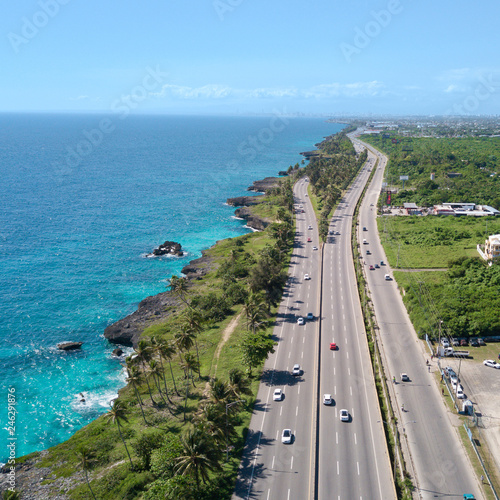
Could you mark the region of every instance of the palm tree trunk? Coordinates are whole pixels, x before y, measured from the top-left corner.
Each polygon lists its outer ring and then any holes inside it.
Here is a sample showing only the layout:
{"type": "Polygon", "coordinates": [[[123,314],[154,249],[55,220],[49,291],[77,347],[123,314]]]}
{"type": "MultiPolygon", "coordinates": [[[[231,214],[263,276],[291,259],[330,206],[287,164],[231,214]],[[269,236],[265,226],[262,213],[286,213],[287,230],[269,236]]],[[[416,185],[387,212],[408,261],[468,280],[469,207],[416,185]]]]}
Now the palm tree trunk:
{"type": "Polygon", "coordinates": [[[152,404],[155,405],[156,405],[156,403],[153,398],[150,385],[148,379],[144,362],[142,360],[142,364],[145,377],[144,377],[146,381],[152,404]]]}
{"type": "Polygon", "coordinates": [[[176,386],[175,380],[171,363],[170,358],[168,361],[169,363],[172,379],[174,385],[174,389],[178,397],[179,396],[180,396],[179,392],[176,386]]]}
{"type": "Polygon", "coordinates": [[[140,395],[136,386],[135,383],[132,383],[136,396],[138,400],[142,415],[143,418],[146,425],[148,425],[148,423],[146,420],[145,415],[143,409],[143,403],[140,397],[140,395]]]}
{"type": "Polygon", "coordinates": [[[168,392],[168,387],[166,381],[165,372],[164,367],[162,362],[162,358],[163,357],[159,356],[161,369],[162,369],[162,376],[164,383],[165,389],[165,393],[167,397],[168,402],[172,405],[172,401],[170,399],[168,392]]]}
{"type": "Polygon", "coordinates": [[[197,344],[196,337],[195,339],[195,344],[197,356],[198,368],[198,380],[202,379],[201,378],[201,365],[199,359],[198,345],[197,344]]]}
{"type": "Polygon", "coordinates": [[[121,439],[123,443],[131,465],[132,470],[133,468],[133,463],[124,439],[121,432],[121,428],[118,418],[116,421],[117,423],[120,436],[121,439]]]}
{"type": "Polygon", "coordinates": [[[86,481],[89,489],[91,493],[94,500],[96,500],[95,494],[94,493],[90,485],[89,479],[88,478],[88,474],[86,469],[84,469],[85,473],[86,481]]]}

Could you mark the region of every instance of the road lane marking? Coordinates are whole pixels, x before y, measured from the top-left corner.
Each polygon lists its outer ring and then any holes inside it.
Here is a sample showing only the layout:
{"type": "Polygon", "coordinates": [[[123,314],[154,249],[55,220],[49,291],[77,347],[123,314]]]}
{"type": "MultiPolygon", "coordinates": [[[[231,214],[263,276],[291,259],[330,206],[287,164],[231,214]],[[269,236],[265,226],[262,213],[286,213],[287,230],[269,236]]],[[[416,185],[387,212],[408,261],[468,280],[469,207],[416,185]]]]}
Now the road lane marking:
{"type": "Polygon", "coordinates": [[[282,416],[282,411],[283,407],[281,405],[280,407],[280,416],[282,416]]]}
{"type": "Polygon", "coordinates": [[[296,410],[296,416],[298,416],[298,411],[299,407],[297,405],[296,410]]]}
{"type": "Polygon", "coordinates": [[[346,353],[346,358],[349,359],[349,356],[347,350],[346,353]]]}
{"type": "Polygon", "coordinates": [[[270,496],[270,489],[268,489],[267,500],[269,500],[270,496]]]}
{"type": "Polygon", "coordinates": [[[290,350],[288,358],[290,359],[291,355],[291,351],[290,350]]]}
{"type": "Polygon", "coordinates": [[[357,440],[356,433],[354,433],[354,438],[355,444],[357,444],[357,440]]]}
{"type": "Polygon", "coordinates": [[[303,352],[302,350],[301,357],[303,360],[303,352]]]}
{"type": "Polygon", "coordinates": [[[358,475],[360,475],[359,462],[357,462],[357,471],[358,475]]]}
{"type": "Polygon", "coordinates": [[[300,394],[300,385],[298,385],[298,394],[300,394]]]}
{"type": "Polygon", "coordinates": [[[339,476],[339,461],[337,461],[337,473],[339,476]]]}
{"type": "Polygon", "coordinates": [[[350,394],[352,397],[352,386],[350,386],[350,394]]]}
{"type": "MultiPolygon", "coordinates": [[[[274,469],[275,456],[273,456],[271,468],[274,469]]],[[[269,498],[269,493],[268,496],[269,498]]]]}
{"type": "Polygon", "coordinates": [[[292,455],[291,460],[291,467],[289,468],[293,469],[293,458],[294,458],[292,455]]]}
{"type": "Polygon", "coordinates": [[[338,444],[338,432],[336,432],[336,444],[338,444]]]}

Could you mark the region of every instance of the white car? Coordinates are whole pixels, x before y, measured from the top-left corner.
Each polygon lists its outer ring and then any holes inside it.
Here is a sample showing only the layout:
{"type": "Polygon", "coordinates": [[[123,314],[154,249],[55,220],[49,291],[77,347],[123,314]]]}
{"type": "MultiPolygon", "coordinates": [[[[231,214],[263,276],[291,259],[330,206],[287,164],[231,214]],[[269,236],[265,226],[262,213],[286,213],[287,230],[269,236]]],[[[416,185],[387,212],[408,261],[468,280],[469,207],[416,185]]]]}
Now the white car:
{"type": "Polygon", "coordinates": [[[342,409],[340,412],[340,420],[344,422],[348,422],[349,420],[349,413],[347,409],[342,409]]]}
{"type": "Polygon", "coordinates": [[[292,375],[295,376],[300,376],[301,374],[301,369],[299,364],[295,364],[293,367],[292,371],[292,375]]]}
{"type": "Polygon", "coordinates": [[[303,317],[299,317],[297,320],[297,324],[300,325],[304,325],[305,322],[303,317]]]}
{"type": "Polygon", "coordinates": [[[308,228],[308,230],[312,230],[313,229],[312,225],[309,225],[308,228]]]}
{"type": "Polygon", "coordinates": [[[458,399],[465,399],[465,395],[463,391],[463,389],[461,385],[459,385],[456,390],[456,395],[458,399]]]}
{"type": "Polygon", "coordinates": [[[310,280],[311,278],[309,274],[305,274],[304,276],[304,280],[310,280]]]}
{"type": "Polygon", "coordinates": [[[406,382],[410,381],[409,376],[405,373],[401,373],[401,381],[406,382]]]}
{"type": "Polygon", "coordinates": [[[500,364],[496,362],[493,360],[484,360],[483,363],[486,366],[498,369],[500,369],[500,364]]]}
{"type": "Polygon", "coordinates": [[[291,429],[284,429],[282,433],[282,443],[287,444],[291,444],[292,442],[292,433],[291,429]]]}
{"type": "Polygon", "coordinates": [[[334,402],[333,401],[331,394],[324,394],[323,399],[323,404],[326,405],[330,405],[334,402]]]}
{"type": "Polygon", "coordinates": [[[276,401],[281,401],[283,396],[283,392],[282,389],[278,388],[274,390],[273,396],[273,400],[276,401]]]}
{"type": "Polygon", "coordinates": [[[389,274],[385,274],[384,278],[387,282],[388,281],[392,280],[391,276],[389,274]]]}
{"type": "Polygon", "coordinates": [[[318,247],[314,246],[313,247],[313,251],[317,251],[318,249],[318,247]]]}

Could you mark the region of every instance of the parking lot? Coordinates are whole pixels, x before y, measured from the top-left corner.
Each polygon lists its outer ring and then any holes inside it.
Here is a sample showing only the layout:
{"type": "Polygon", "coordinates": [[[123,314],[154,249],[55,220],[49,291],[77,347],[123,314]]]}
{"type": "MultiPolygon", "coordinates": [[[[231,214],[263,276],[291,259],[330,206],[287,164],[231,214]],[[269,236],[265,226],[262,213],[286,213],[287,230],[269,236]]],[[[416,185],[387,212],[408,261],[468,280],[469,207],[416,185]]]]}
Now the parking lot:
{"type": "MultiPolygon", "coordinates": [[[[481,432],[500,471],[500,369],[488,367],[483,364],[484,359],[491,359],[499,362],[500,343],[496,342],[483,347],[466,347],[473,358],[460,360],[456,358],[442,358],[441,367],[451,366],[455,372],[459,373],[459,377],[464,389],[465,395],[474,405],[475,412],[480,414],[481,432]]],[[[461,410],[460,400],[458,404],[461,410]]]]}

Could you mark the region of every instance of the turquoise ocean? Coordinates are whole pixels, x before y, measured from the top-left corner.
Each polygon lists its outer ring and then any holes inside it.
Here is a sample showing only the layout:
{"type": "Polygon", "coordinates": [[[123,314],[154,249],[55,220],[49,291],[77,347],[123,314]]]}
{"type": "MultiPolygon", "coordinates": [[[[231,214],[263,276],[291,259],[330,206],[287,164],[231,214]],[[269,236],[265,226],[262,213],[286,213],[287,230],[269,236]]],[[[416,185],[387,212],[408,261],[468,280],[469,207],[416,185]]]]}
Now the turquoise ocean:
{"type": "Polygon", "coordinates": [[[142,298],[164,291],[168,278],[218,240],[247,233],[244,222],[233,218],[234,208],[225,205],[226,198],[243,195],[254,180],[274,175],[303,159],[298,153],[311,148],[324,137],[337,132],[343,127],[320,118],[254,117],[130,116],[122,120],[114,116],[38,114],[0,114],[0,462],[7,461],[9,437],[15,437],[17,457],[67,440],[74,432],[106,411],[126,377],[119,360],[111,355],[114,347],[103,338],[104,327],[134,311],[142,298]],[[187,253],[184,257],[145,258],[146,254],[165,240],[178,241],[187,253]],[[16,401],[15,429],[8,432],[8,390],[15,391],[16,401]],[[56,344],[67,340],[84,342],[80,352],[57,351],[56,344]]]}

